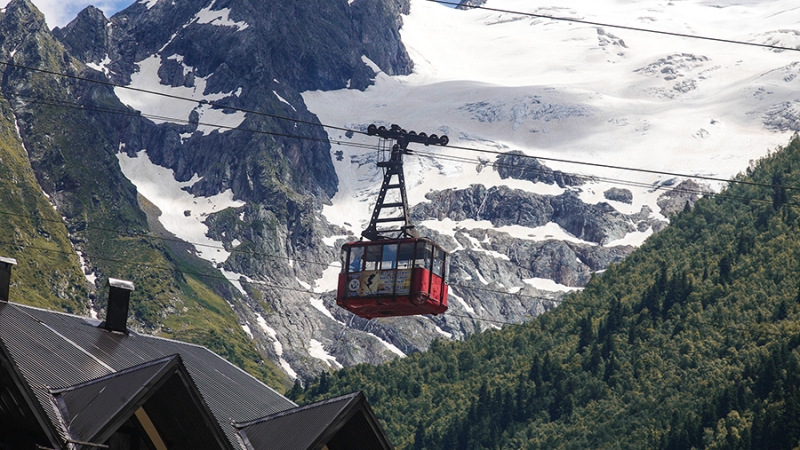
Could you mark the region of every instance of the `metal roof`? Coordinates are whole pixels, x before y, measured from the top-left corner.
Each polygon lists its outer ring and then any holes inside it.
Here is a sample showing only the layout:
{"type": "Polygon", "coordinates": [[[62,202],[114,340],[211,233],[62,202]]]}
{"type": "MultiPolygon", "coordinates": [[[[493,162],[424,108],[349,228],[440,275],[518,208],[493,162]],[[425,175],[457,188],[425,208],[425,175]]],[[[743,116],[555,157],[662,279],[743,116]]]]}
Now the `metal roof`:
{"type": "Polygon", "coordinates": [[[273,450],[319,450],[326,446],[330,450],[343,450],[355,448],[362,450],[389,450],[393,448],[376,419],[362,392],[351,394],[299,407],[246,423],[234,423],[243,440],[250,450],[268,449],[273,450]]]}
{"type": "Polygon", "coordinates": [[[59,434],[62,442],[70,438],[60,424],[59,413],[55,408],[51,389],[74,386],[179,353],[187,371],[214,417],[233,446],[240,447],[232,421],[241,422],[295,408],[295,404],[261,382],[204,347],[139,334],[132,331],[128,334],[113,333],[97,326],[99,322],[91,319],[10,303],[0,302],[0,349],[16,368],[30,397],[36,400],[31,407],[50,420],[51,428],[45,432],[59,434]]]}
{"type": "Polygon", "coordinates": [[[134,411],[125,411],[140,406],[136,400],[145,394],[148,387],[162,379],[169,366],[176,361],[177,356],[164,358],[87,382],[63,389],[51,389],[62,416],[65,427],[68,427],[73,439],[86,442],[102,442],[106,440],[99,437],[116,422],[125,422],[134,411]]]}

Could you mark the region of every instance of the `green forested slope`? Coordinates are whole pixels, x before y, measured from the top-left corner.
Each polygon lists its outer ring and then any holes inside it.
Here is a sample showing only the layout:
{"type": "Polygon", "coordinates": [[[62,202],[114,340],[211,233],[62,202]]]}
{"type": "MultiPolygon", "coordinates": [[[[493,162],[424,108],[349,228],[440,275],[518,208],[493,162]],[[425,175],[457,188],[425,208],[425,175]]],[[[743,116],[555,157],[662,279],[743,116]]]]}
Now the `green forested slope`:
{"type": "MultiPolygon", "coordinates": [[[[792,449],[800,442],[800,190],[734,183],[721,194],[698,202],[693,209],[674,216],[670,227],[652,237],[630,257],[595,277],[582,292],[569,296],[562,305],[525,324],[476,335],[466,341],[434,344],[430,350],[380,367],[364,365],[338,371],[290,393],[301,403],[363,389],[396,446],[401,449],[556,448],[753,448],[792,449]]],[[[767,157],[739,179],[760,184],[800,187],[800,140],[796,136],[786,148],[767,157]]]]}

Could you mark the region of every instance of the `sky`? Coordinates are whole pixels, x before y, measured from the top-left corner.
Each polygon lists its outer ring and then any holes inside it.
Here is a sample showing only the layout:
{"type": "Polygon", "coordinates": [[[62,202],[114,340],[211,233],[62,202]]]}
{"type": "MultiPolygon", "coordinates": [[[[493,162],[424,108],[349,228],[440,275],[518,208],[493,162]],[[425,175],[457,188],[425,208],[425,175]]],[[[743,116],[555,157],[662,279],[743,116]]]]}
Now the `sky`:
{"type": "MultiPolygon", "coordinates": [[[[62,27],[74,19],[81,10],[90,5],[93,5],[103,11],[108,18],[118,11],[132,4],[136,0],[31,0],[38,9],[45,15],[47,24],[51,29],[57,27],[62,27]]],[[[8,4],[10,0],[0,0],[0,4],[4,7],[8,4]]]]}

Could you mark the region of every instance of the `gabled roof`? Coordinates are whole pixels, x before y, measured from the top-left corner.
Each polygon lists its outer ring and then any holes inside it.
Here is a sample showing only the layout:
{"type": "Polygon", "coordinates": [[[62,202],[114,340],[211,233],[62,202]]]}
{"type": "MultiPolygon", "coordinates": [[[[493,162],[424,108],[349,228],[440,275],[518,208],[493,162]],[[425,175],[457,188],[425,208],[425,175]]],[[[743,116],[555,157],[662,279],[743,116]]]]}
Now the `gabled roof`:
{"type": "MultiPolygon", "coordinates": [[[[176,422],[178,426],[162,426],[162,434],[168,434],[178,428],[184,436],[180,436],[183,446],[187,448],[199,448],[216,443],[217,448],[232,449],[230,444],[203,400],[202,396],[181,361],[180,356],[176,354],[77,385],[61,389],[50,389],[61,415],[62,425],[73,441],[96,443],[105,441],[134,414],[153,416],[165,415],[172,418],[170,422],[176,422]],[[186,433],[187,428],[196,428],[192,433],[186,433]]],[[[165,420],[158,420],[162,425],[165,420]]]]}
{"type": "Polygon", "coordinates": [[[60,413],[63,424],[74,440],[88,442],[104,442],[119,423],[124,423],[165,380],[167,373],[172,374],[180,357],[175,355],[150,362],[63,389],[50,389],[60,413]]]}
{"type": "Polygon", "coordinates": [[[363,450],[389,450],[393,448],[383,431],[362,392],[358,392],[328,400],[315,403],[278,413],[253,421],[234,424],[248,449],[253,450],[319,450],[326,446],[330,450],[358,449],[363,450]]]}
{"type": "MultiPolygon", "coordinates": [[[[115,333],[98,327],[100,321],[6,302],[0,302],[0,360],[8,361],[10,376],[53,447],[61,448],[70,440],[75,440],[65,428],[61,417],[63,412],[53,397],[60,395],[68,412],[75,411],[86,394],[104,383],[113,384],[124,378],[132,381],[127,394],[135,396],[147,390],[143,386],[157,379],[178,387],[185,382],[181,376],[164,378],[166,367],[155,361],[179,354],[184,368],[172,373],[183,373],[194,385],[214,420],[225,434],[228,446],[239,447],[237,433],[230,421],[247,421],[296,407],[294,403],[240,369],[203,347],[139,334],[130,330],[129,334],[115,333]]],[[[99,432],[87,424],[81,430],[82,435],[91,435],[99,432]]],[[[188,402],[192,396],[190,387],[186,387],[181,399],[188,402]]],[[[162,401],[166,409],[170,403],[147,396],[150,402],[162,401]]],[[[99,411],[92,408],[85,411],[99,416],[99,411]]],[[[200,408],[196,420],[203,419],[200,408]]],[[[163,420],[172,420],[166,415],[163,420]]]]}
{"type": "Polygon", "coordinates": [[[10,417],[12,426],[24,428],[27,438],[49,443],[55,448],[88,448],[107,441],[111,435],[133,417],[159,425],[158,436],[170,450],[204,448],[267,450],[347,449],[388,450],[393,449],[361,392],[300,407],[248,374],[204,347],[140,334],[132,331],[117,333],[98,326],[100,322],[96,320],[0,301],[0,415],[10,417]],[[8,404],[20,405],[9,414],[8,404]]]}

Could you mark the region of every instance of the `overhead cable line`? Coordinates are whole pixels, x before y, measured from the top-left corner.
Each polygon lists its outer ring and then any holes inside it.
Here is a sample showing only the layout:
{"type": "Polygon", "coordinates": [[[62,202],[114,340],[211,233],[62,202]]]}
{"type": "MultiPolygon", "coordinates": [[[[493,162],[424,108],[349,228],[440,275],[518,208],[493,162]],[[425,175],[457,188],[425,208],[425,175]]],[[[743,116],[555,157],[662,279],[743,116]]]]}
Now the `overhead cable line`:
{"type": "MultiPolygon", "coordinates": [[[[526,157],[546,161],[588,166],[602,168],[662,175],[685,178],[691,178],[717,182],[742,184],[761,187],[779,188],[796,191],[800,191],[800,187],[796,187],[754,182],[744,180],[719,178],[701,175],[692,175],[674,172],[654,170],[607,164],[558,158],[529,155],[523,155],[526,157]]],[[[509,153],[485,149],[478,149],[461,146],[448,145],[448,148],[452,148],[462,150],[497,155],[506,155],[509,153]]]]}
{"type": "Polygon", "coordinates": [[[87,106],[77,102],[47,98],[26,96],[19,94],[6,92],[2,92],[3,95],[19,98],[25,98],[31,100],[31,103],[36,103],[51,106],[57,106],[86,111],[130,116],[135,117],[144,117],[153,120],[178,124],[202,126],[206,127],[240,131],[279,137],[303,140],[321,143],[333,143],[339,145],[346,145],[357,148],[361,148],[373,150],[376,146],[369,144],[365,144],[319,138],[267,131],[249,128],[244,128],[207,122],[189,120],[134,111],[115,108],[108,108],[87,106]]]}
{"type": "MultiPolygon", "coordinates": [[[[100,259],[129,266],[143,267],[173,273],[178,273],[214,279],[218,279],[245,284],[255,285],[319,296],[325,294],[306,289],[292,288],[288,286],[246,279],[242,280],[231,279],[221,275],[181,270],[171,267],[112,258],[98,257],[100,259]]],[[[561,300],[519,294],[515,293],[496,291],[498,293],[515,296],[528,297],[562,305],[584,306],[606,310],[610,310],[612,305],[602,305],[585,302],[579,302],[566,298],[561,300]]],[[[784,337],[785,333],[765,330],[757,330],[752,327],[735,325],[724,325],[716,323],[702,321],[692,318],[682,318],[680,319],[698,324],[738,331],[747,331],[784,337]]],[[[451,316],[463,318],[475,321],[479,321],[510,325],[521,325],[526,322],[511,322],[474,316],[454,314],[447,312],[442,316],[451,316]]],[[[46,252],[52,252],[72,255],[74,253],[65,251],[5,241],[0,241],[0,244],[14,245],[46,252]]],[[[465,287],[469,289],[484,290],[480,288],[465,287]]],[[[529,317],[533,319],[539,316],[529,317]]]]}
{"type": "MultiPolygon", "coordinates": [[[[303,139],[323,143],[331,143],[356,147],[369,148],[375,148],[365,144],[351,143],[339,140],[316,138],[259,130],[239,128],[226,125],[172,118],[156,115],[137,113],[126,110],[103,108],[87,107],[77,102],[54,99],[40,99],[39,102],[56,106],[61,105],[91,111],[111,113],[117,111],[121,114],[135,116],[139,115],[143,117],[170,122],[177,122],[187,124],[194,124],[216,128],[243,131],[288,138],[303,139]]],[[[539,156],[522,153],[518,156],[525,158],[595,167],[685,178],[693,178],[717,182],[742,184],[791,190],[800,190],[800,187],[783,186],[706,176],[631,167],[539,156]]],[[[282,119],[356,134],[369,135],[364,131],[277,116],[261,112],[235,108],[220,104],[206,103],[217,107],[230,109],[282,119]]],[[[38,71],[54,75],[76,78],[85,81],[120,87],[126,87],[112,83],[50,71],[22,66],[0,61],[0,65],[4,64],[23,69],[38,71]]],[[[504,155],[509,152],[503,152],[448,144],[448,148],[495,155],[504,155]]],[[[196,100],[139,88],[134,88],[139,92],[161,95],[192,102],[200,103],[196,100]]],[[[6,93],[5,95],[24,96],[14,93],[6,93]]]]}
{"type": "MultiPolygon", "coordinates": [[[[757,199],[746,197],[684,188],[664,186],[654,186],[650,184],[619,179],[598,177],[598,176],[562,172],[564,175],[623,184],[633,186],[650,188],[656,190],[666,190],[670,192],[687,193],[699,195],[706,195],[711,194],[716,197],[737,199],[748,202],[770,202],[765,199],[757,199]]],[[[145,234],[127,232],[88,225],[86,227],[133,237],[144,237],[169,241],[177,241],[201,247],[221,249],[234,253],[243,253],[275,259],[284,259],[313,264],[329,266],[333,263],[304,260],[286,256],[270,254],[259,252],[239,250],[229,250],[219,246],[145,234]]],[[[547,174],[554,174],[551,169],[546,170],[492,162],[457,156],[414,151],[416,154],[434,159],[471,163],[495,168],[502,167],[520,169],[547,174]]],[[[374,145],[361,144],[345,141],[331,141],[340,145],[373,149],[374,145]]],[[[135,114],[128,110],[118,110],[98,109],[96,111],[125,114],[135,114]]],[[[62,101],[58,103],[68,107],[79,107],[83,109],[90,109],[74,102],[62,101]]],[[[39,97],[19,96],[37,101],[51,101],[54,99],[44,99],[39,97]]],[[[284,135],[293,138],[302,139],[321,140],[304,136],[284,135]]],[[[162,119],[178,121],[182,119],[162,117],[162,119]]],[[[7,215],[21,215],[0,211],[0,213],[7,215]]],[[[34,219],[49,220],[33,216],[25,216],[34,219]]],[[[243,129],[243,131],[262,132],[259,130],[243,129]]],[[[779,188],[784,187],[779,185],[768,185],[773,188],[779,188]]]]}
{"type": "MultiPolygon", "coordinates": [[[[772,202],[771,200],[761,199],[715,192],[700,188],[695,189],[677,186],[670,186],[663,184],[656,184],[608,177],[604,177],[596,175],[564,172],[558,172],[551,169],[539,169],[516,165],[499,163],[490,161],[452,155],[428,153],[414,150],[414,154],[434,159],[456,162],[474,164],[487,168],[497,168],[522,169],[527,171],[551,175],[558,173],[568,176],[585,179],[589,181],[597,181],[606,182],[614,185],[645,188],[655,191],[659,191],[694,194],[701,196],[712,196],[715,198],[722,198],[735,199],[750,202],[772,202]]],[[[770,187],[779,189],[786,187],[779,185],[769,185],[770,187]]],[[[736,183],[736,180],[728,180],[732,183],[736,183]]]]}
{"type": "MultiPolygon", "coordinates": [[[[193,121],[171,117],[148,114],[119,109],[90,107],[77,102],[47,98],[26,96],[14,93],[1,92],[5,95],[31,99],[35,102],[50,105],[102,113],[118,114],[132,116],[140,116],[161,121],[241,131],[293,139],[305,140],[321,143],[332,143],[341,146],[374,150],[375,146],[370,144],[334,139],[326,139],[283,133],[279,133],[247,128],[242,128],[206,122],[193,121]]],[[[585,161],[561,159],[530,155],[522,153],[515,156],[527,159],[550,161],[605,168],[672,176],[676,177],[700,179],[708,181],[753,185],[754,186],[792,190],[800,190],[800,187],[766,184],[734,179],[729,179],[654,170],[593,163],[585,161]]],[[[565,175],[627,183],[633,186],[644,186],[638,182],[592,175],[565,173],[565,175]]],[[[490,154],[497,156],[508,156],[509,152],[504,152],[451,145],[447,148],[490,154]]],[[[441,159],[449,159],[466,158],[452,155],[436,154],[414,150],[413,153],[441,159]]],[[[490,164],[495,167],[503,167],[500,163],[494,162],[490,164]]],[[[484,165],[483,161],[477,160],[477,164],[484,165]]],[[[356,133],[361,131],[353,130],[347,130],[356,133]]],[[[510,169],[518,166],[509,165],[510,169]]]]}
{"type": "Polygon", "coordinates": [[[110,81],[99,80],[66,73],[22,65],[7,61],[0,60],[0,65],[25,70],[87,82],[94,83],[114,88],[118,88],[140,93],[155,95],[171,99],[206,105],[217,108],[228,109],[275,119],[314,126],[364,134],[367,133],[357,130],[352,130],[342,127],[330,126],[315,122],[273,114],[267,113],[260,111],[237,107],[202,99],[197,99],[140,88],[118,84],[110,81]]]}
{"type": "MultiPolygon", "coordinates": [[[[229,250],[222,246],[193,242],[180,239],[154,235],[149,233],[140,233],[125,231],[86,224],[86,228],[115,234],[121,237],[127,237],[153,239],[163,241],[181,243],[201,247],[225,251],[234,254],[244,254],[256,256],[274,260],[278,259],[310,264],[320,265],[327,267],[339,264],[337,261],[327,263],[319,261],[305,260],[292,257],[262,252],[235,249],[229,250]]],[[[51,219],[35,216],[14,213],[0,209],[0,215],[19,217],[63,224],[62,220],[51,219]]]]}
{"type": "MultiPolygon", "coordinates": [[[[117,84],[112,82],[74,75],[56,71],[26,66],[7,61],[0,60],[0,65],[93,83],[148,94],[161,96],[167,98],[201,104],[206,104],[217,108],[228,109],[283,120],[342,131],[367,135],[365,131],[335,126],[257,111],[204,100],[199,100],[172,94],[117,84]]],[[[780,50],[800,51],[800,48],[793,48],[699,36],[618,25],[587,21],[579,19],[561,17],[486,7],[474,5],[461,5],[474,9],[481,9],[491,11],[579,23],[670,35],[680,37],[700,39],[729,43],[754,46],[780,50]]],[[[672,172],[652,170],[564,159],[527,155],[525,157],[549,161],[621,170],[680,177],[701,179],[718,182],[747,184],[757,186],[769,186],[765,184],[697,175],[690,175],[672,172]]],[[[449,146],[449,147],[463,150],[491,154],[502,154],[502,152],[467,147],[449,146]]],[[[462,3],[442,0],[426,0],[431,2],[453,6],[458,6],[462,3]]],[[[256,130],[248,130],[254,132],[273,135],[281,137],[297,137],[280,133],[273,133],[256,130]]],[[[230,129],[240,129],[233,127],[203,123],[202,125],[230,129]]],[[[784,186],[771,186],[792,190],[800,190],[800,188],[784,186]]],[[[329,140],[315,139],[322,142],[335,142],[329,140]]],[[[179,119],[174,119],[188,123],[198,123],[179,119]]],[[[158,120],[163,120],[156,116],[152,116],[158,120]]]]}
{"type": "MultiPolygon", "coordinates": [[[[219,274],[188,271],[166,266],[162,266],[154,264],[99,256],[95,256],[92,258],[117,263],[126,266],[144,267],[174,273],[198,276],[215,279],[219,279],[243,284],[259,285],[284,290],[295,291],[319,296],[321,294],[310,290],[289,287],[285,285],[281,285],[258,281],[248,280],[249,277],[243,276],[244,280],[235,279],[229,278],[219,274]]],[[[23,244],[7,241],[0,241],[1,244],[33,249],[46,252],[50,252],[74,255],[74,253],[66,251],[46,248],[27,244],[23,244]]]]}
{"type": "Polygon", "coordinates": [[[459,6],[465,8],[483,10],[502,13],[532,17],[560,21],[584,24],[619,29],[685,38],[703,40],[722,43],[757,47],[775,50],[800,52],[800,48],[796,48],[728,39],[659,30],[599,22],[575,18],[554,16],[550,15],[487,7],[478,5],[464,4],[458,2],[442,0],[426,0],[430,2],[451,6],[459,6]]]}
{"type": "MultiPolygon", "coordinates": [[[[337,264],[337,262],[325,262],[317,260],[300,259],[289,255],[284,256],[276,254],[247,250],[227,249],[223,246],[196,242],[175,238],[160,236],[150,233],[142,233],[97,226],[86,223],[85,228],[116,234],[125,237],[143,238],[182,243],[200,247],[221,250],[234,254],[246,254],[276,260],[286,260],[329,267],[337,264]]],[[[694,189],[659,185],[655,187],[649,184],[616,179],[605,179],[605,181],[640,187],[644,187],[667,192],[683,193],[704,196],[711,195],[715,198],[737,200],[745,202],[772,204],[772,200],[709,192],[701,189],[694,189]]],[[[30,219],[47,221],[62,224],[64,220],[50,219],[34,215],[14,213],[0,208],[0,215],[19,217],[30,219]]],[[[434,159],[441,159],[455,162],[482,163],[482,161],[458,157],[451,160],[444,155],[439,155],[416,152],[415,153],[434,159]]],[[[492,167],[521,168],[518,166],[497,164],[493,162],[492,167]]],[[[548,170],[528,169],[529,170],[549,174],[548,170]]],[[[567,175],[586,177],[583,175],[569,174],[567,175]]],[[[520,268],[530,270],[527,268],[520,266],[520,268]]]]}

